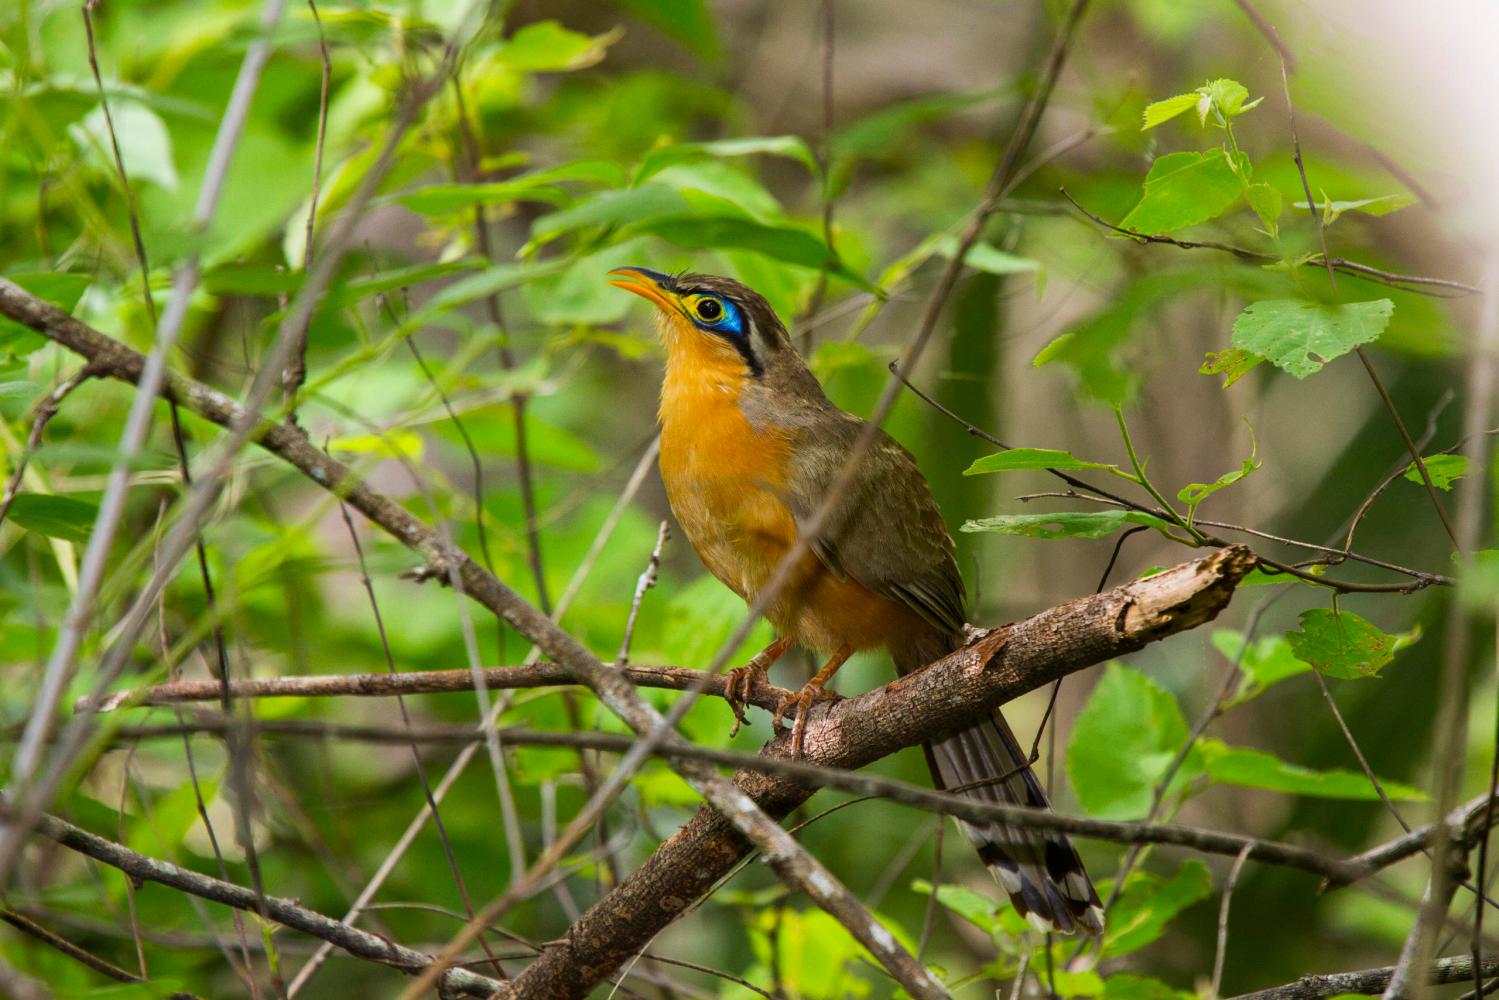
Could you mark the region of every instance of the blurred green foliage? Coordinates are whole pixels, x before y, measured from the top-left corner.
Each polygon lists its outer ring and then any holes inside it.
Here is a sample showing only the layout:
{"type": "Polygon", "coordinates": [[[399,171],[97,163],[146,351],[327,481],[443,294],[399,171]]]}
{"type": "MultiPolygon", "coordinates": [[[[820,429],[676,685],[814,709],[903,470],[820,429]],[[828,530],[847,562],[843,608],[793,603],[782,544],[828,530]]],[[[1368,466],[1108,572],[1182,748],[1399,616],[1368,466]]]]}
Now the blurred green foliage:
{"type": "MultiPolygon", "coordinates": [[[[835,402],[867,414],[979,194],[1054,24],[1052,5],[986,7],[980,21],[1001,62],[968,61],[963,88],[928,81],[940,44],[912,35],[893,61],[878,15],[838,3],[836,78],[865,80],[869,92],[838,92],[833,131],[822,135],[814,9],[690,0],[616,0],[615,4],[522,4],[463,39],[458,72],[420,111],[309,328],[308,382],[294,404],[301,426],[538,603],[571,596],[562,624],[611,659],[665,505],[653,480],[615,515],[616,500],[652,434],[659,348],[637,303],[601,281],[619,264],[731,274],[763,293],[795,332],[835,402]],[[534,576],[517,457],[534,479],[541,574],[534,576]],[[791,24],[807,51],[778,46],[791,24]]],[[[1455,378],[1466,308],[1322,270],[1319,221],[1335,254],[1405,274],[1462,260],[1458,253],[1407,260],[1405,246],[1446,239],[1411,191],[1353,143],[1309,143],[1310,208],[1279,110],[1255,106],[1280,83],[1269,50],[1233,6],[1118,0],[1090,12],[1033,168],[986,227],[917,380],[948,408],[1024,448],[997,454],[908,396],[886,425],[919,459],[956,530],[978,621],[1005,621],[1091,589],[1119,540],[1115,581],[1190,557],[1206,513],[1282,535],[1337,546],[1355,508],[1387,475],[1394,481],[1360,526],[1355,549],[1435,573],[1452,572],[1449,546],[1388,417],[1342,355],[1367,344],[1416,433],[1430,412],[1429,473],[1447,491],[1471,471],[1451,450],[1459,419],[1438,400],[1455,378]],[[1016,491],[1051,488],[1048,467],[1095,477],[1147,504],[1178,498],[1171,517],[1064,501],[1076,510],[1017,513],[1016,491]],[[1141,244],[1078,215],[1056,192],[1061,185],[1087,211],[1136,234],[1229,244],[1248,253],[1141,244]]],[[[141,350],[180,266],[196,257],[202,269],[174,366],[235,395],[244,392],[305,275],[309,216],[315,256],[395,126],[395,108],[466,18],[457,0],[330,0],[286,9],[210,225],[190,224],[218,128],[261,11],[249,0],[99,4],[95,29],[110,136],[78,7],[14,0],[0,16],[0,274],[141,350]],[[324,42],[330,57],[325,143],[314,211],[324,42]],[[131,221],[150,260],[141,274],[131,221]]],[[[1058,807],[1113,819],[1168,818],[1356,850],[1397,829],[1310,679],[1321,670],[1376,775],[1413,822],[1421,813],[1445,601],[1444,588],[1334,600],[1326,587],[1257,573],[1226,623],[1067,683],[1060,716],[1066,755],[1040,740],[1058,807]],[[1186,743],[1222,688],[1220,734],[1186,743]]],[[[416,557],[393,540],[356,524],[386,628],[378,631],[337,501],[261,454],[246,453],[204,533],[215,604],[192,564],[176,573],[123,685],[209,671],[214,624],[225,627],[234,671],[259,676],[383,671],[446,668],[467,665],[466,620],[482,663],[520,663],[528,646],[442,589],[397,579],[416,557]]],[[[982,995],[1026,969],[1059,996],[1172,997],[1206,989],[1226,860],[1152,851],[1121,875],[1119,845],[1082,844],[1104,896],[1123,879],[1096,955],[1030,933],[953,836],[933,888],[935,820],[867,801],[813,822],[799,835],[914,948],[937,905],[924,956],[963,995],[982,995]]],[[[31,458],[0,536],[0,723],[17,732],[72,591],[131,392],[102,382],[80,387],[28,454],[32,408],[77,362],[26,328],[0,320],[0,443],[8,473],[31,458]]],[[[409,748],[263,736],[256,747],[252,826],[267,891],[340,915],[424,803],[409,748]]],[[[243,992],[218,945],[239,949],[226,912],[40,852],[7,903],[130,969],[132,913],[142,928],[151,984],[108,991],[122,997],[243,992]]],[[[195,791],[183,742],[101,735],[56,808],[139,851],[217,873],[199,794],[231,879],[248,883],[219,741],[194,737],[195,791]]],[[[653,946],[785,996],[885,996],[890,989],[838,924],[752,866],[653,946]]],[[[1324,969],[1391,962],[1412,913],[1351,888],[1321,899],[1309,877],[1249,865],[1235,895],[1224,994],[1324,969]]],[[[633,638],[632,660],[702,666],[735,631],[743,606],[675,540],[633,638]]],[[[71,700],[92,689],[92,659],[142,580],[181,479],[163,410],[152,440],[133,462],[131,499],[71,700]]],[[[462,903],[442,845],[429,825],[396,867],[367,926],[422,948],[455,932],[462,903]]],[[[451,786],[441,814],[470,898],[488,900],[511,880],[493,774],[476,761],[451,786]]],[[[506,752],[524,849],[531,858],[586,797],[576,753],[524,747],[506,752]]],[[[651,763],[611,815],[612,846],[627,871],[697,808],[696,796],[665,765],[651,763]]],[[[512,970],[609,886],[610,874],[588,850],[569,860],[567,881],[512,912],[493,944],[512,970]]],[[[541,729],[624,729],[587,693],[519,692],[501,721],[541,729]]],[[[98,975],[27,938],[3,931],[0,958],[64,996],[104,995],[98,975]]],[[[400,723],[393,704],[280,698],[253,705],[258,718],[400,723]]],[[[730,741],[730,711],[708,700],[683,722],[694,742],[753,751],[769,732],[764,718],[730,741]]],[[[398,976],[336,959],[315,979],[314,995],[388,994],[398,976]]],[[[471,695],[407,698],[418,721],[474,721],[471,695]]],[[[1469,607],[1491,611],[1499,577],[1489,551],[1462,580],[1469,607]]],[[[1467,792],[1484,786],[1492,709],[1475,710],[1467,792]]],[[[1358,584],[1411,578],[1346,560],[1311,570],[1358,584]]],[[[733,981],[657,965],[701,994],[752,995],[733,981]]],[[[888,666],[867,655],[842,675],[844,691],[880,684],[888,666]]],[[[283,970],[299,968],[309,942],[285,930],[270,939],[283,970]]],[[[925,781],[921,756],[907,753],[875,769],[925,781]]],[[[219,431],[184,414],[190,451],[199,456],[219,431]]],[[[1409,865],[1389,879],[1413,906],[1424,875],[1409,865]]],[[[425,774],[441,774],[455,751],[423,748],[425,774]]],[[[1297,100],[1334,108],[1348,96],[1305,88],[1297,100]]],[[[1042,721],[1040,700],[1015,712],[1023,734],[1042,721]]],[[[1251,538],[1263,553],[1290,562],[1309,554],[1251,538]]],[[[746,657],[770,636],[760,624],[735,655],[746,657]]],[[[111,722],[171,722],[158,708],[111,722]]]]}

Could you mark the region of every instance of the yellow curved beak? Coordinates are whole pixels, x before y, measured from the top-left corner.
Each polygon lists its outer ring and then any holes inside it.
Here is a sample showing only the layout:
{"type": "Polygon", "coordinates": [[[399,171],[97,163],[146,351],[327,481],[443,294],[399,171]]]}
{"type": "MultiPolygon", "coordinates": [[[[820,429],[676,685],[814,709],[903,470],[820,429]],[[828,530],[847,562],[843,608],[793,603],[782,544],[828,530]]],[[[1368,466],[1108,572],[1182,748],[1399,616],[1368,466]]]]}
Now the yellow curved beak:
{"type": "Polygon", "coordinates": [[[675,294],[669,290],[670,276],[650,269],[630,266],[612,269],[608,272],[609,284],[637,294],[651,301],[661,309],[675,312],[680,310],[675,294]]]}

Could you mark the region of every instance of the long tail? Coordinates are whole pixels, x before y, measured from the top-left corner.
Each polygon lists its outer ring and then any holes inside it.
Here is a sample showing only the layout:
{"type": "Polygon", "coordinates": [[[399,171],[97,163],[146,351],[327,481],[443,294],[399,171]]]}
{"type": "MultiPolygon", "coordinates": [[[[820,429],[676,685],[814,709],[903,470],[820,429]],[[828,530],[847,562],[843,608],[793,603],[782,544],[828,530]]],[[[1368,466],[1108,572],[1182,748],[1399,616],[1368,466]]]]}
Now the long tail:
{"type": "MultiPolygon", "coordinates": [[[[1066,834],[991,822],[977,825],[960,820],[961,827],[1021,915],[1038,929],[1070,934],[1080,929],[1089,934],[1102,934],[1104,919],[1103,907],[1079,855],[1066,834]]],[[[1048,799],[1004,717],[996,709],[992,718],[941,742],[923,745],[936,786],[987,802],[1050,809],[1048,799]]],[[[923,660],[921,651],[911,650],[909,655],[896,655],[896,666],[903,673],[938,658],[940,653],[923,660]]]]}

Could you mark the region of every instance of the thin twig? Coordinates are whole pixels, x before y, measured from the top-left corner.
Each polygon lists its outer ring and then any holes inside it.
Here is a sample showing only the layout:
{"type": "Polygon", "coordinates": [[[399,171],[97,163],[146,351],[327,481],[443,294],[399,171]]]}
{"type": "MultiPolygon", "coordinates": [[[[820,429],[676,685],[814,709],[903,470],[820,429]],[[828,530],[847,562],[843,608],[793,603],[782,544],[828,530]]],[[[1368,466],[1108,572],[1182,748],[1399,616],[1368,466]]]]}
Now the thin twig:
{"type": "MultiPolygon", "coordinates": [[[[319,101],[312,182],[307,217],[305,224],[302,269],[305,276],[313,261],[314,237],[322,177],[323,160],[327,126],[331,68],[331,60],[322,21],[315,0],[306,0],[317,31],[321,69],[319,101]]],[[[310,329],[310,318],[297,331],[287,364],[282,373],[282,386],[289,419],[295,420],[296,399],[306,379],[306,354],[310,329]]]]}
{"type": "Polygon", "coordinates": [[[638,578],[627,619],[620,649],[615,661],[615,669],[622,669],[628,664],[629,652],[640,608],[647,591],[656,585],[663,548],[670,535],[669,522],[663,519],[659,525],[657,539],[645,569],[638,578]]]}
{"type": "Polygon", "coordinates": [[[1228,937],[1228,925],[1232,896],[1243,867],[1249,856],[1250,848],[1246,845],[1245,849],[1238,855],[1230,871],[1223,891],[1218,921],[1215,956],[1209,996],[1214,998],[1219,997],[1226,956],[1228,937]]]}
{"type": "MultiPolygon", "coordinates": [[[[1302,261],[1303,266],[1331,269],[1403,291],[1445,298],[1462,297],[1481,293],[1482,287],[1447,279],[1399,274],[1375,268],[1369,265],[1339,257],[1329,257],[1324,254],[1312,256],[1302,261]]],[[[1278,264],[1281,259],[1276,255],[1216,241],[1192,241],[1159,234],[1149,234],[1123,228],[1101,217],[1084,207],[1063,186],[1058,192],[1089,220],[1117,234],[1142,244],[1163,244],[1187,250],[1208,249],[1230,254],[1243,261],[1259,264],[1278,264]]]]}

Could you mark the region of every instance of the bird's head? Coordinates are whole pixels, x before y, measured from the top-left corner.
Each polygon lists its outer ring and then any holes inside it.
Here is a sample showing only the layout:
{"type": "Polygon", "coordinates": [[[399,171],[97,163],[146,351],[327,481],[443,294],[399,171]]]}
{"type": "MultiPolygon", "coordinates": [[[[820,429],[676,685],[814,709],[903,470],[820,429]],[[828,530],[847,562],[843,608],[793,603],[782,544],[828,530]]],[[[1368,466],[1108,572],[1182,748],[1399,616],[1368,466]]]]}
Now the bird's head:
{"type": "Polygon", "coordinates": [[[793,350],[785,330],[766,300],[748,287],[729,278],[698,274],[671,275],[639,267],[620,267],[609,271],[609,283],[649,299],[658,308],[658,324],[672,365],[692,365],[707,374],[760,378],[782,352],[793,350]]]}

